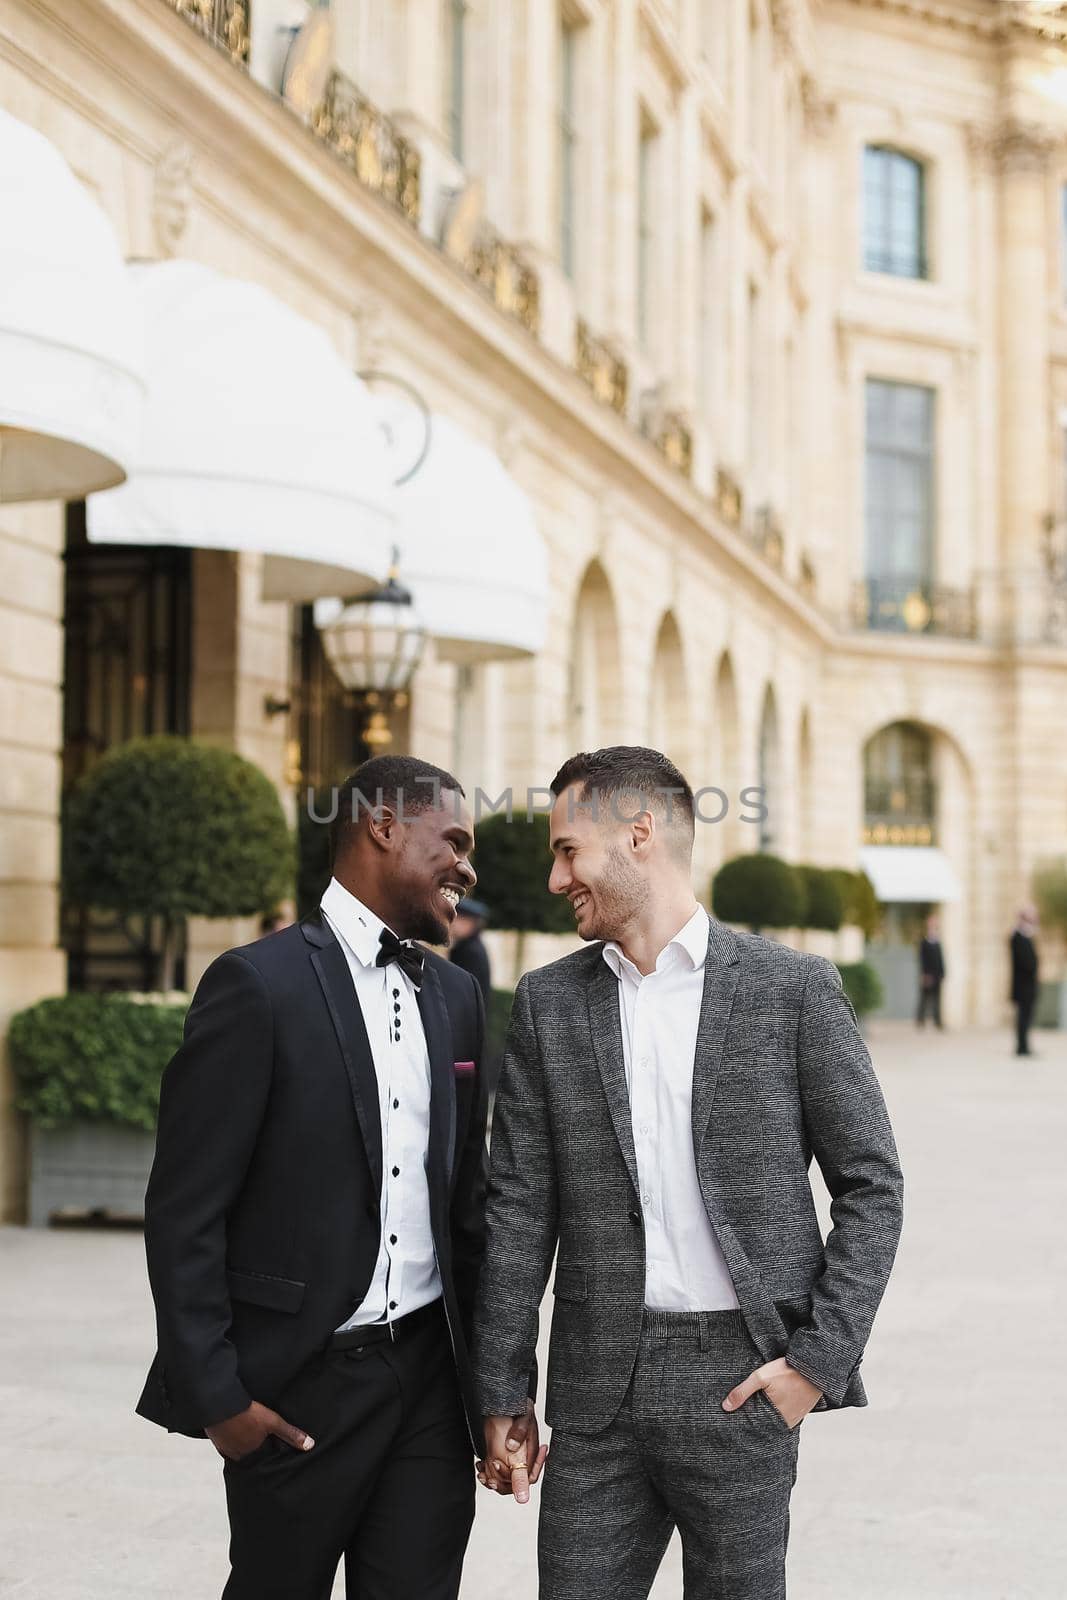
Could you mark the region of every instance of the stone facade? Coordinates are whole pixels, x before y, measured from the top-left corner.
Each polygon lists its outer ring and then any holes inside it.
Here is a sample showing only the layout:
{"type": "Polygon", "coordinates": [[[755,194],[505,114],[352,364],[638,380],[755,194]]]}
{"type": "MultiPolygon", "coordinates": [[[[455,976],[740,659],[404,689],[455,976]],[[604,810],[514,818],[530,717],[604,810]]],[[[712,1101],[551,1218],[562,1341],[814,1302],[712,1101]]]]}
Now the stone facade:
{"type": "MultiPolygon", "coordinates": [[[[732,808],[722,825],[698,829],[698,890],[724,856],[758,843],[737,812],[740,789],[771,777],[771,845],[789,858],[854,865],[864,824],[864,744],[900,719],[929,730],[939,796],[939,838],[963,890],[945,911],[949,1022],[1002,1020],[1005,935],[1035,859],[1063,850],[1067,812],[1067,637],[1054,622],[1042,536],[1047,517],[1063,518],[1067,351],[1061,216],[1067,172],[1067,49],[1058,20],[993,0],[550,0],[470,0],[464,11],[461,105],[451,0],[335,0],[335,62],[419,155],[419,216],[389,196],[373,163],[357,174],[278,95],[287,28],[307,19],[303,0],[253,0],[250,9],[156,0],[0,0],[0,104],[50,137],[108,212],[130,257],[188,256],[263,285],[326,329],[353,366],[393,372],[498,453],[531,500],[549,550],[552,603],[547,642],[536,660],[458,671],[430,654],[414,685],[407,743],[489,791],[543,784],[575,745],[622,740],[663,744],[699,783],[726,789],[732,808]],[[935,573],[974,619],[966,627],[894,632],[856,626],[854,592],[864,573],[864,383],[871,377],[928,386],[935,392],[935,573]],[[924,164],[929,271],[925,281],[864,271],[861,243],[863,149],[897,148],[924,164]],[[569,177],[574,261],[562,263],[561,27],[570,33],[569,177]]],[[[0,1018],[66,982],[57,939],[56,878],[62,699],[62,511],[0,506],[0,741],[0,1018]]],[[[249,754],[292,796],[285,724],[263,702],[288,691],[290,611],[259,599],[257,559],[195,555],[191,730],[249,754]]],[[[17,1127],[0,1090],[0,1177],[5,1215],[18,1212],[23,1184],[17,1127]]],[[[242,928],[194,927],[191,977],[242,928]]]]}

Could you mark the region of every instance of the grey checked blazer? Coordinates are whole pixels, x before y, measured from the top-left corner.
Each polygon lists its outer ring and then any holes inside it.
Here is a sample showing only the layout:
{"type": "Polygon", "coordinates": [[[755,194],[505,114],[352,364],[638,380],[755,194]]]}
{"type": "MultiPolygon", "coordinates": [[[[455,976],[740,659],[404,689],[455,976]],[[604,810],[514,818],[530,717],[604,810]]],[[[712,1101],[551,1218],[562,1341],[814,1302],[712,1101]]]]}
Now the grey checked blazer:
{"type": "MultiPolygon", "coordinates": [[[[783,1355],[825,1393],[819,1407],[866,1404],[858,1367],[893,1261],[902,1220],[902,1179],[885,1104],[838,973],[828,961],[711,922],[694,1067],[693,1135],[701,1194],[724,1254],[750,1335],[766,1361],[783,1355]],[[832,1197],[832,1230],[823,1244],[807,1175],[814,1155],[832,1197]]],[[[548,1423],[580,1433],[598,1432],[612,1421],[627,1391],[639,1344],[645,1281],[644,1241],[619,1012],[618,985],[597,944],[525,976],[517,988],[494,1117],[488,1206],[488,1240],[475,1315],[475,1390],[484,1414],[517,1414],[525,1406],[543,1293],[558,1244],[546,1409],[548,1423]]]]}

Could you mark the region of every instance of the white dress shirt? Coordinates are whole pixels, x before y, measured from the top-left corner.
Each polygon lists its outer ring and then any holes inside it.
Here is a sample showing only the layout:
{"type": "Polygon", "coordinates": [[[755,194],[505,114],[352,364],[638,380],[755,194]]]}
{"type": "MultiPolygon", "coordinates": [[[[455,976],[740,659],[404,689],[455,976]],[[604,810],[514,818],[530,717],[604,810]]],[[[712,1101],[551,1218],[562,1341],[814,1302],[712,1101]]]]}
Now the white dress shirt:
{"type": "Polygon", "coordinates": [[[397,964],[376,965],[384,923],[334,878],[324,893],[320,908],[345,953],[369,1039],[378,1084],[382,1142],[381,1241],[375,1268],[364,1301],[342,1327],[348,1328],[374,1322],[395,1321],[442,1296],[442,1285],[433,1243],[426,1169],[430,1122],[430,1070],[428,1052],[415,987],[397,964]]]}
{"type": "Polygon", "coordinates": [[[648,1308],[671,1311],[711,1311],[737,1308],[739,1303],[718,1240],[708,1219],[698,1182],[692,1130],[693,1071],[709,932],[708,914],[700,906],[658,957],[653,973],[643,976],[615,942],[605,943],[603,957],[618,979],[621,1026],[646,1244],[645,1304],[648,1308]]]}

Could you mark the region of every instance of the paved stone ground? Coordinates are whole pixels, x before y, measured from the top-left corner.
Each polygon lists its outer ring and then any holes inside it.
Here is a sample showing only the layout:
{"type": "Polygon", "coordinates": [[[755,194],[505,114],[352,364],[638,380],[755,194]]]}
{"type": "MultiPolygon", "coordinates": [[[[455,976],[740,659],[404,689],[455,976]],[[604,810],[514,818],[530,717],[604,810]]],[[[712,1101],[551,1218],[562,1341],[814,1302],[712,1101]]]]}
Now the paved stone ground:
{"type": "MultiPolygon", "coordinates": [[[[1064,1466],[1067,1372],[1062,1357],[1067,1196],[1067,1036],[1039,1034],[1040,1061],[1011,1060],[1005,1036],[969,1033],[937,1038],[886,1024],[873,1030],[872,1045],[894,1116],[908,1181],[908,1221],[899,1262],[864,1368],[872,1403],[866,1411],[810,1418],[804,1425],[790,1560],[790,1600],[1058,1600],[1067,1593],[1067,1477],[1064,1466]]],[[[225,1526],[218,1465],[205,1444],[165,1436],[130,1413],[152,1342],[139,1234],[117,1230],[0,1230],[0,1598],[6,1600],[213,1600],[225,1575],[225,1526]]],[[[464,1581],[463,1600],[535,1600],[535,1511],[483,1495],[464,1581]]],[[[681,1597],[680,1560],[673,1547],[653,1591],[656,1600],[681,1597]]]]}

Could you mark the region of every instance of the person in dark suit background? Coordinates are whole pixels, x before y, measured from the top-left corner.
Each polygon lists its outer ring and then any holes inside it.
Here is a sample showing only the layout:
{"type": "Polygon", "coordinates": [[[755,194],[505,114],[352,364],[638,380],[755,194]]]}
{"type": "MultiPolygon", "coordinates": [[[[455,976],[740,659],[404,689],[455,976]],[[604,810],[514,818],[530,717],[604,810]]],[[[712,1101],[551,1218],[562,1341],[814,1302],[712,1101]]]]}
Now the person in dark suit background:
{"type": "Polygon", "coordinates": [[[940,925],[938,915],[932,914],[927,918],[925,932],[919,946],[919,972],[920,982],[917,1021],[918,1026],[924,1027],[928,1012],[939,1030],[943,1027],[941,1009],[941,989],[946,976],[946,970],[940,934],[940,925]]]}
{"type": "Polygon", "coordinates": [[[484,1003],[488,1008],[491,986],[491,971],[489,957],[481,934],[488,917],[488,907],[481,901],[467,897],[460,902],[452,929],[450,960],[473,976],[481,991],[484,1003]]]}
{"type": "MultiPolygon", "coordinates": [[[[487,1086],[481,1060],[485,1017],[479,988],[468,974],[411,942],[445,943],[457,903],[474,885],[471,821],[455,778],[411,757],[381,757],[365,763],[341,790],[334,830],[334,873],[317,915],[215,960],[197,988],[180,1048],[163,1077],[155,1159],[146,1198],[146,1249],[160,1345],[137,1410],[168,1430],[209,1438],[222,1458],[232,1540],[224,1600],[324,1600],[343,1557],[348,1593],[364,1600],[454,1600],[473,1515],[474,1456],[483,1454],[482,1422],[472,1395],[469,1355],[473,1302],[483,1249],[487,1086]]],[[[537,1473],[536,1424],[521,1418],[517,1426],[537,1473]]]]}
{"type": "Polygon", "coordinates": [[[1016,1008],[1016,1055],[1024,1057],[1034,1055],[1029,1046],[1029,1032],[1037,996],[1039,961],[1034,939],[1039,926],[1038,913],[1033,905],[1021,907],[1010,941],[1011,979],[1010,997],[1016,1008]]]}

